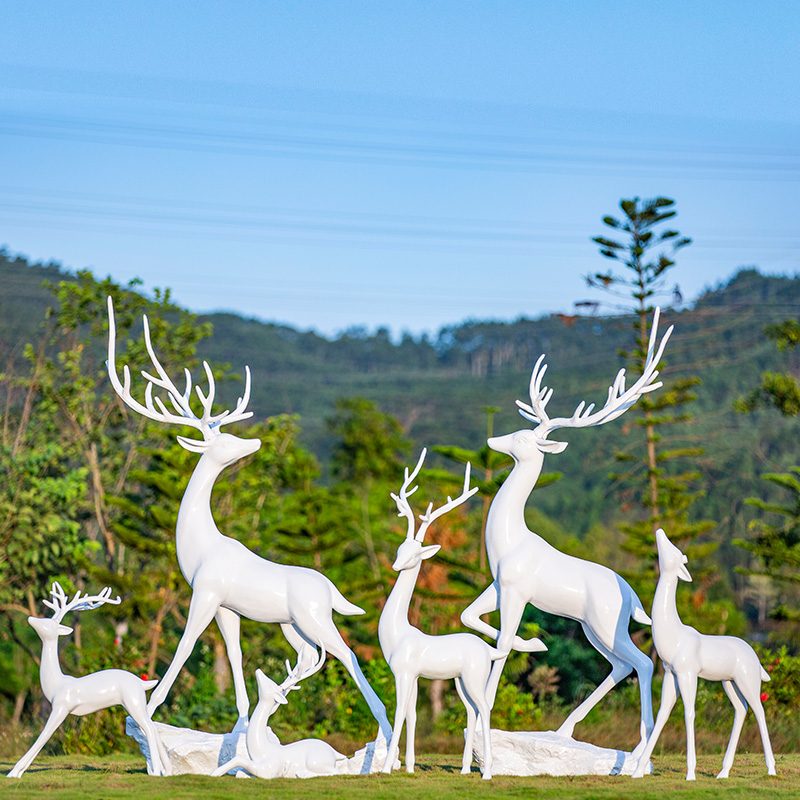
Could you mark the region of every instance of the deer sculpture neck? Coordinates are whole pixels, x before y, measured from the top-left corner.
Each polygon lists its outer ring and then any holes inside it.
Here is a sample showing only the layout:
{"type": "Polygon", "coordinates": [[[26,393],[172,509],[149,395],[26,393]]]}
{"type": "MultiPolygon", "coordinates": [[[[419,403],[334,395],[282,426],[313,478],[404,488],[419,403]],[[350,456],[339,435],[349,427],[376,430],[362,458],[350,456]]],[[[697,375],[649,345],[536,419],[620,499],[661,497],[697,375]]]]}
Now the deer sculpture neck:
{"type": "Polygon", "coordinates": [[[421,561],[414,567],[403,569],[399,572],[394,585],[385,603],[379,622],[379,637],[384,650],[393,650],[398,640],[412,627],[409,620],[410,601],[413,594],[421,567],[421,561]]]}

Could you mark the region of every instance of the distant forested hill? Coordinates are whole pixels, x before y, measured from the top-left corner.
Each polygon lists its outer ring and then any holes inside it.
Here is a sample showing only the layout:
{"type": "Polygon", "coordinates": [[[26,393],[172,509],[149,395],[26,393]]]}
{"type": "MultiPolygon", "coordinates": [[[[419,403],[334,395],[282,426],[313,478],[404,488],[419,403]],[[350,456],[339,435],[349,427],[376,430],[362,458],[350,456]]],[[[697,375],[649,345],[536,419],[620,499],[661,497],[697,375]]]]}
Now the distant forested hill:
{"type": "MultiPolygon", "coordinates": [[[[252,408],[258,417],[286,412],[300,415],[306,444],[325,461],[330,443],[323,425],[337,397],[359,395],[375,400],[382,409],[395,415],[418,446],[448,443],[477,448],[485,438],[487,405],[501,408],[495,419],[495,432],[507,432],[524,426],[515,409],[514,398],[526,399],[531,367],[543,351],[548,357],[547,383],[555,389],[549,409],[553,415],[569,415],[580,400],[601,403],[622,360],[616,351],[631,344],[630,320],[623,317],[579,318],[551,316],[508,323],[471,321],[442,329],[434,339],[408,337],[394,344],[384,330],[376,333],[354,330],[333,340],[308,332],[228,314],[202,316],[214,325],[214,337],[201,343],[201,355],[212,361],[229,363],[235,371],[249,363],[253,376],[252,408]]],[[[697,503],[696,513],[719,521],[715,536],[724,542],[743,534],[749,512],[743,498],[765,491],[759,474],[800,462],[797,423],[767,412],[745,417],[733,413],[732,400],[753,388],[764,369],[800,368],[799,355],[780,355],[762,333],[767,324],[800,315],[800,279],[762,276],[754,269],[741,270],[728,284],[703,294],[690,309],[664,311],[662,328],[674,323],[676,332],[668,347],[664,380],[695,374],[702,379],[693,408],[695,419],[676,431],[678,444],[701,443],[708,449],[701,461],[706,497],[697,503]]],[[[561,455],[547,457],[546,470],[564,472],[564,479],[534,495],[533,503],[575,536],[582,537],[597,523],[617,518],[620,500],[607,475],[614,469],[613,453],[635,440],[631,416],[599,428],[562,433],[570,445],[561,455]]],[[[4,363],[20,353],[23,343],[37,340],[39,324],[51,295],[40,287],[43,280],[70,279],[57,265],[30,264],[5,252],[0,254],[0,355],[4,363]]]]}

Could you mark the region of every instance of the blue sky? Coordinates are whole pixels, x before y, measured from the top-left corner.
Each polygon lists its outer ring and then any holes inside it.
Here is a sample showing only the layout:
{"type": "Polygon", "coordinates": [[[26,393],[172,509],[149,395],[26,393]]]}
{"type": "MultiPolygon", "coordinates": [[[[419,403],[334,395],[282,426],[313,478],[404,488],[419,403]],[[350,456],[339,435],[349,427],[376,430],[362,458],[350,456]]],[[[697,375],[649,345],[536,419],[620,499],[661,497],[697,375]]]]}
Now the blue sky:
{"type": "Polygon", "coordinates": [[[571,311],[573,301],[592,298],[581,276],[606,267],[589,238],[603,232],[601,217],[614,212],[621,197],[667,195],[677,200],[677,227],[695,242],[681,254],[673,276],[689,299],[749,264],[771,273],[796,273],[800,251],[797,190],[800,177],[800,4],[785,2],[630,3],[626,2],[347,2],[6,2],[0,8],[4,44],[0,60],[0,241],[12,251],[125,280],[141,276],[147,288],[169,286],[178,301],[196,310],[226,309],[332,334],[355,324],[417,333],[468,318],[503,319],[571,311]]]}

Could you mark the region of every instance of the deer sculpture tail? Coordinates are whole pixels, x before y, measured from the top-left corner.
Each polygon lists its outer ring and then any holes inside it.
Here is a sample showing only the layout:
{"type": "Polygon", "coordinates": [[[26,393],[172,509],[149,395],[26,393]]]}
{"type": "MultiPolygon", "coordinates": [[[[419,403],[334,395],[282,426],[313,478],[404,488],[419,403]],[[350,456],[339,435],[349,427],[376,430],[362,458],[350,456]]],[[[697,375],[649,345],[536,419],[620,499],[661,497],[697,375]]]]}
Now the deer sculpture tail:
{"type": "Polygon", "coordinates": [[[354,615],[362,615],[366,613],[363,609],[347,600],[333,583],[329,581],[331,589],[332,601],[332,606],[334,610],[341,614],[349,616],[354,615]]]}
{"type": "Polygon", "coordinates": [[[631,610],[630,615],[632,619],[641,624],[648,625],[652,625],[652,620],[646,613],[638,596],[630,586],[628,586],[631,602],[631,610]]]}

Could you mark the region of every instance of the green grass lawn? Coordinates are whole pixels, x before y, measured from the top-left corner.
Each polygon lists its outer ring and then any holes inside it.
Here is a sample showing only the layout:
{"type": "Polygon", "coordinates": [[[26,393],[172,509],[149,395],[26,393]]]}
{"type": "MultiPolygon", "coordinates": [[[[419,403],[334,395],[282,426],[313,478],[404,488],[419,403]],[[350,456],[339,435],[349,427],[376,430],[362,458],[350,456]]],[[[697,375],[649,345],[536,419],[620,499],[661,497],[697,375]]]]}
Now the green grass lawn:
{"type": "MultiPolygon", "coordinates": [[[[562,800],[577,798],[629,798],[663,800],[664,796],[694,798],[719,798],[723,792],[725,800],[783,797],[800,797],[800,755],[776,755],[778,776],[769,778],[761,753],[739,753],[728,781],[716,781],[714,776],[721,766],[722,755],[699,756],[696,783],[685,782],[685,758],[676,754],[655,757],[655,774],[636,781],[626,777],[540,777],[516,778],[497,776],[490,782],[483,782],[476,767],[470,776],[460,776],[460,758],[447,755],[421,756],[414,776],[401,771],[388,775],[329,777],[304,780],[279,779],[271,781],[226,777],[178,776],[170,778],[152,778],[146,775],[141,757],[118,755],[105,757],[65,756],[38,758],[21,779],[0,779],[0,795],[4,798],[30,798],[104,800],[143,798],[150,800],[179,800],[183,798],[278,798],[284,800],[329,798],[411,800],[462,800],[511,797],[562,800]]],[[[6,759],[0,765],[5,774],[14,763],[6,759]]]]}

